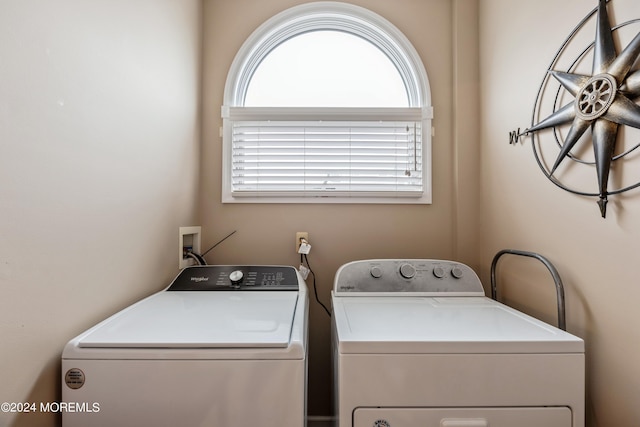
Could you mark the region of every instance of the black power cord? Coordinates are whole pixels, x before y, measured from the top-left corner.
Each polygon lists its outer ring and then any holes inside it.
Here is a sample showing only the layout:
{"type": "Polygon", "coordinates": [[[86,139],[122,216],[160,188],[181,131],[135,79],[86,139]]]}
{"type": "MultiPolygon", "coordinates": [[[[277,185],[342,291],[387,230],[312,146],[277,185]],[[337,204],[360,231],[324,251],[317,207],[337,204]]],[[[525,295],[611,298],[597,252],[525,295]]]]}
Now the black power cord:
{"type": "Polygon", "coordinates": [[[207,263],[203,256],[200,255],[192,251],[189,251],[185,253],[186,257],[194,259],[198,265],[207,265],[207,263]]]}
{"type": "Polygon", "coordinates": [[[331,313],[329,309],[321,302],[318,296],[316,282],[316,276],[311,267],[309,263],[308,258],[306,254],[301,254],[301,264],[306,262],[306,266],[311,274],[313,275],[313,285],[314,293],[316,301],[325,311],[329,317],[331,317],[331,313]]]}
{"type": "Polygon", "coordinates": [[[204,257],[206,255],[213,249],[230,237],[238,231],[235,230],[216,243],[210,248],[203,253],[202,254],[198,254],[192,251],[186,252],[184,256],[194,259],[198,265],[208,265],[204,257]]]}

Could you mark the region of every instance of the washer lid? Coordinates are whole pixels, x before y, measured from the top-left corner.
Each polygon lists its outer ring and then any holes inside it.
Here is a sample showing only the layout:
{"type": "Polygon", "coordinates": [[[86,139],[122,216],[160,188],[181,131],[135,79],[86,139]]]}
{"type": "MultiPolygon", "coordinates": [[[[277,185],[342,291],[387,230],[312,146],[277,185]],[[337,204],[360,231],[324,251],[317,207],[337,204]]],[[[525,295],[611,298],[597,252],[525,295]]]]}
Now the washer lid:
{"type": "Polygon", "coordinates": [[[289,345],[298,292],[199,292],[195,291],[173,292],[164,291],[153,295],[119,312],[90,330],[79,341],[79,347],[92,348],[239,348],[286,347],[289,345]]]}
{"type": "Polygon", "coordinates": [[[382,354],[386,353],[419,354],[446,353],[584,353],[584,344],[581,339],[486,297],[447,297],[439,298],[417,297],[333,297],[334,315],[338,340],[339,353],[365,353],[382,354]]]}

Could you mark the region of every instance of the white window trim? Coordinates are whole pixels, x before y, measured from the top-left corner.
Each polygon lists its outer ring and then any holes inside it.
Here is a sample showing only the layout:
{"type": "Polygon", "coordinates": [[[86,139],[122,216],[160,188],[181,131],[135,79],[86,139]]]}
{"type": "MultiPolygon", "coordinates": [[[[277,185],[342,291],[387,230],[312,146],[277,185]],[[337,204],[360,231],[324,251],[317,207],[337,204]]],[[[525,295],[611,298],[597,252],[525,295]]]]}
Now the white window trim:
{"type": "Polygon", "coordinates": [[[300,5],[284,11],[268,20],[252,33],[239,50],[229,70],[225,87],[222,110],[223,126],[222,130],[223,150],[222,203],[375,203],[430,204],[432,200],[431,169],[431,146],[433,109],[431,105],[430,87],[426,71],[418,54],[408,39],[390,22],[365,8],[345,3],[324,1],[300,5]],[[395,117],[418,116],[422,123],[423,191],[422,197],[352,197],[339,194],[329,194],[317,197],[270,195],[251,197],[234,197],[231,193],[231,119],[260,120],[276,111],[278,116],[290,120],[322,119],[326,120],[389,119],[395,117]],[[339,30],[362,37],[380,48],[394,63],[407,89],[409,108],[402,109],[394,108],[290,108],[244,107],[244,101],[251,78],[263,59],[278,45],[290,38],[306,32],[321,29],[339,30]]]}

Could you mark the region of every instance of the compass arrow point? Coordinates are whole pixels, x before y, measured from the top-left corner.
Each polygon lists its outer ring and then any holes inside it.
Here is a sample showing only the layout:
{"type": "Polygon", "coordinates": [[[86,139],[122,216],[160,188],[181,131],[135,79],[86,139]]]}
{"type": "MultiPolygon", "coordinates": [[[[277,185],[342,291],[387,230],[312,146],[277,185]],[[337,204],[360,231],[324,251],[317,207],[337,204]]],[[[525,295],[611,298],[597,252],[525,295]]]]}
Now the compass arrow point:
{"type": "Polygon", "coordinates": [[[606,72],[607,68],[616,57],[616,52],[615,48],[605,0],[599,0],[596,35],[592,70],[594,75],[606,72]]]}
{"type": "Polygon", "coordinates": [[[606,218],[606,208],[608,200],[607,200],[606,196],[600,196],[600,198],[597,203],[600,209],[601,214],[602,218],[606,218]]]}

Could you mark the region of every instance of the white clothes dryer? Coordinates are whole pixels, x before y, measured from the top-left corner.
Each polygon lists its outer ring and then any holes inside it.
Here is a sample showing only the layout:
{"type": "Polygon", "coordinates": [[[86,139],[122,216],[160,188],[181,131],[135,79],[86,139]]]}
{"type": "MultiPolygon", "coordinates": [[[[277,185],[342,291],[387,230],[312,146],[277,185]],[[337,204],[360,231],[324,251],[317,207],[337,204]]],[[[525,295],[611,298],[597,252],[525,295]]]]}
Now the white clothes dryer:
{"type": "Polygon", "coordinates": [[[71,340],[65,347],[62,356],[62,401],[67,405],[62,417],[64,427],[182,426],[187,427],[208,426],[243,427],[251,426],[302,427],[306,421],[308,306],[307,287],[295,268],[282,266],[195,266],[185,268],[167,288],[121,311],[71,340]]]}
{"type": "Polygon", "coordinates": [[[585,364],[583,340],[486,297],[478,276],[467,265],[443,260],[364,260],[346,264],[337,271],[332,296],[333,309],[332,330],[334,361],[335,403],[339,427],[540,427],[584,427],[585,364]]]}

